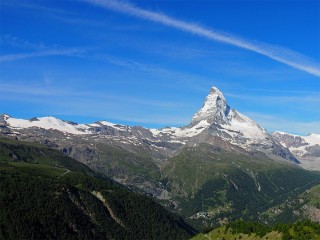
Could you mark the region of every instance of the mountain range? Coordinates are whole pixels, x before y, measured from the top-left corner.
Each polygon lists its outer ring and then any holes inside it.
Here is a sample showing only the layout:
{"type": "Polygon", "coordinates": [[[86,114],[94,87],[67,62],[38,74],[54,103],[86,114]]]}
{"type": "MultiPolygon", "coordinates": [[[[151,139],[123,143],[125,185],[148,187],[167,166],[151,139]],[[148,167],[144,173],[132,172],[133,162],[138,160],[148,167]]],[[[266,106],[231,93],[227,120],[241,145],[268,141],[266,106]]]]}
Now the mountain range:
{"type": "Polygon", "coordinates": [[[0,133],[17,139],[44,144],[80,161],[95,171],[116,181],[137,192],[151,196],[168,209],[180,214],[187,221],[198,229],[204,226],[220,224],[238,218],[268,222],[285,221],[296,219],[307,213],[302,209],[308,202],[303,202],[296,208],[292,203],[309,188],[320,183],[319,173],[304,170],[301,166],[310,169],[310,161],[317,163],[319,155],[319,135],[313,134],[308,137],[299,137],[277,132],[271,134],[253,120],[230,107],[222,93],[217,88],[212,87],[201,108],[193,117],[189,125],[181,127],[168,127],[160,129],[150,129],[139,126],[129,126],[102,121],[86,124],[80,124],[51,117],[35,117],[29,120],[17,119],[5,114],[0,116],[0,133]]]}
{"type": "Polygon", "coordinates": [[[173,127],[169,127],[161,129],[149,129],[138,126],[134,127],[111,123],[106,121],[100,121],[88,124],[80,124],[51,117],[34,118],[27,120],[13,118],[6,114],[2,115],[0,120],[2,126],[12,134],[23,135],[25,131],[36,131],[36,129],[54,131],[60,134],[71,137],[80,136],[84,138],[111,138],[132,147],[137,146],[149,147],[153,155],[163,158],[174,155],[186,146],[195,146],[203,142],[210,143],[241,152],[266,155],[270,158],[285,159],[297,163],[299,162],[286,147],[292,147],[278,142],[277,134],[271,135],[254,121],[248,117],[229,107],[223,94],[216,88],[212,87],[201,109],[194,115],[190,124],[181,128],[173,127]]]}

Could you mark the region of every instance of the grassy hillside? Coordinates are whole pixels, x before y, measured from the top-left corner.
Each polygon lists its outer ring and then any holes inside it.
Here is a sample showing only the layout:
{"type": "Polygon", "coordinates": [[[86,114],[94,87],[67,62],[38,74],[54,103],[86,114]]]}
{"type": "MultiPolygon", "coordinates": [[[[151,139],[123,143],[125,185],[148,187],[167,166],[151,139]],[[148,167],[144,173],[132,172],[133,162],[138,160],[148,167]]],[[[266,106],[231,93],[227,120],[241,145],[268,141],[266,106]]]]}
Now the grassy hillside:
{"type": "Polygon", "coordinates": [[[272,227],[254,222],[247,222],[237,221],[215,229],[210,231],[206,233],[201,233],[193,237],[192,240],[225,239],[225,240],[230,239],[237,240],[235,239],[248,240],[265,240],[269,239],[276,240],[315,240],[320,239],[320,224],[315,223],[308,221],[303,221],[292,224],[279,224],[272,227]]]}
{"type": "Polygon", "coordinates": [[[260,159],[253,156],[237,155],[209,145],[203,145],[196,148],[186,148],[177,156],[170,159],[164,169],[163,169],[166,187],[170,190],[177,207],[176,209],[192,223],[200,228],[204,226],[216,226],[239,218],[252,221],[261,221],[270,223],[283,222],[291,222],[300,219],[300,216],[295,216],[291,211],[283,211],[282,214],[275,216],[266,211],[287,201],[291,201],[311,187],[319,183],[320,179],[319,174],[313,173],[302,169],[289,163],[271,160],[266,158],[260,159]]]}
{"type": "Polygon", "coordinates": [[[85,166],[57,151],[38,145],[4,138],[0,138],[0,239],[187,239],[193,231],[181,218],[167,211],[150,199],[131,192],[108,179],[98,175],[85,166]]]}

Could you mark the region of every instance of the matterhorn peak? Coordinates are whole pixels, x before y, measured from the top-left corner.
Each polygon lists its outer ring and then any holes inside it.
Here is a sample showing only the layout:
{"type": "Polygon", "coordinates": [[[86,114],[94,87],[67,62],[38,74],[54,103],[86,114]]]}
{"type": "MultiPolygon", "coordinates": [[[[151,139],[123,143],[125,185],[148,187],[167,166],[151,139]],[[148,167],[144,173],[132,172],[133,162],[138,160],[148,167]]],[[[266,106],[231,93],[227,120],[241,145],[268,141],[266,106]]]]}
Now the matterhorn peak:
{"type": "Polygon", "coordinates": [[[230,107],[228,106],[225,98],[218,88],[214,87],[213,86],[210,90],[209,94],[207,96],[201,109],[193,116],[192,121],[192,125],[194,125],[198,123],[203,120],[205,120],[209,123],[213,123],[214,122],[223,124],[228,122],[227,116],[230,110],[230,107]]]}
{"type": "Polygon", "coordinates": [[[221,91],[217,88],[213,86],[210,88],[210,90],[208,96],[211,95],[217,95],[223,98],[224,98],[224,97],[221,91]]]}

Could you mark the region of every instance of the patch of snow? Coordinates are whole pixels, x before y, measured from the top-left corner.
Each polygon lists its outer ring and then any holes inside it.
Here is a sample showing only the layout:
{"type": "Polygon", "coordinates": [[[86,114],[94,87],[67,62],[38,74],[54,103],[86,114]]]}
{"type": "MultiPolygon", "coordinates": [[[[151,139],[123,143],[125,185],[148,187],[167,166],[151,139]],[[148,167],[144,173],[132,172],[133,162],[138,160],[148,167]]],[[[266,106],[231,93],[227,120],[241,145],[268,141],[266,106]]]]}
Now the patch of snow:
{"type": "Polygon", "coordinates": [[[320,147],[320,134],[310,134],[310,135],[303,137],[306,143],[307,143],[311,146],[317,145],[317,143],[320,147]]]}
{"type": "Polygon", "coordinates": [[[273,133],[276,134],[284,136],[292,137],[298,141],[300,142],[301,140],[301,146],[290,147],[287,145],[285,141],[280,141],[280,144],[285,147],[289,147],[289,150],[293,153],[298,156],[302,156],[308,152],[307,149],[308,148],[313,146],[318,145],[320,146],[320,134],[314,134],[314,133],[307,136],[301,136],[278,131],[273,133]]]}
{"type": "MultiPolygon", "coordinates": [[[[291,147],[289,148],[290,152],[291,152],[296,155],[298,156],[302,156],[307,153],[306,147],[309,147],[307,146],[302,146],[298,147],[291,147]]],[[[284,146],[286,145],[284,144],[280,143],[284,146]]]]}
{"type": "Polygon", "coordinates": [[[161,129],[149,129],[152,134],[156,136],[163,135],[167,135],[173,139],[169,140],[169,142],[175,142],[185,144],[183,141],[177,140],[175,139],[180,138],[189,138],[195,136],[199,134],[205,129],[210,126],[210,125],[207,120],[202,120],[194,126],[192,127],[179,127],[181,128],[175,127],[169,127],[161,129]]]}
{"type": "Polygon", "coordinates": [[[277,131],[273,133],[275,133],[280,135],[289,136],[296,138],[298,138],[302,139],[305,144],[306,142],[309,146],[313,146],[318,144],[320,147],[320,134],[316,134],[312,133],[306,136],[297,135],[283,132],[277,131]]]}
{"type": "Polygon", "coordinates": [[[45,129],[52,129],[73,134],[91,134],[88,130],[88,126],[84,124],[73,125],[56,118],[52,117],[41,117],[43,118],[38,118],[39,121],[31,121],[22,119],[8,118],[6,121],[12,129],[13,128],[20,129],[33,127],[37,127],[45,129]]]}
{"type": "Polygon", "coordinates": [[[130,129],[130,127],[128,126],[123,125],[119,124],[115,124],[110,122],[104,121],[99,121],[100,124],[106,126],[112,127],[118,130],[123,131],[130,129]]]}
{"type": "Polygon", "coordinates": [[[95,123],[91,123],[93,124],[88,124],[89,126],[96,127],[100,127],[100,125],[95,123]]]}
{"type": "Polygon", "coordinates": [[[264,139],[266,131],[263,129],[253,121],[240,113],[237,112],[237,114],[241,117],[239,118],[233,118],[231,122],[230,121],[231,127],[231,129],[240,132],[245,136],[252,139],[264,139]]]}
{"type": "Polygon", "coordinates": [[[277,133],[283,135],[287,135],[296,136],[298,135],[291,134],[285,133],[287,132],[278,131],[274,131],[274,133],[277,133]]]}
{"type": "Polygon", "coordinates": [[[173,128],[167,129],[163,132],[171,133],[174,137],[183,138],[189,138],[195,136],[199,134],[210,125],[207,120],[201,120],[199,123],[194,126],[190,128],[186,127],[187,128],[173,128]]]}
{"type": "MultiPolygon", "coordinates": [[[[290,152],[291,152],[296,156],[298,157],[299,161],[305,157],[309,158],[308,157],[309,153],[309,148],[310,148],[317,145],[320,146],[320,134],[310,134],[307,136],[301,136],[278,131],[273,133],[274,136],[280,140],[280,144],[284,147],[289,148],[290,152]]],[[[309,169],[308,161],[306,161],[300,165],[304,168],[309,169]]]]}
{"type": "Polygon", "coordinates": [[[112,122],[103,121],[99,121],[99,123],[103,125],[108,126],[114,127],[116,124],[110,123],[112,122]]]}
{"type": "Polygon", "coordinates": [[[186,143],[182,141],[176,140],[170,140],[167,142],[173,143],[177,143],[185,145],[186,143]]]}
{"type": "Polygon", "coordinates": [[[229,122],[228,124],[223,124],[222,127],[226,130],[228,134],[234,137],[236,137],[240,134],[246,139],[248,140],[248,143],[266,143],[267,141],[267,134],[266,130],[262,128],[255,122],[249,118],[233,109],[228,116],[229,122]]]}
{"type": "Polygon", "coordinates": [[[161,133],[161,130],[157,129],[149,129],[149,130],[153,135],[157,135],[161,133]]]}

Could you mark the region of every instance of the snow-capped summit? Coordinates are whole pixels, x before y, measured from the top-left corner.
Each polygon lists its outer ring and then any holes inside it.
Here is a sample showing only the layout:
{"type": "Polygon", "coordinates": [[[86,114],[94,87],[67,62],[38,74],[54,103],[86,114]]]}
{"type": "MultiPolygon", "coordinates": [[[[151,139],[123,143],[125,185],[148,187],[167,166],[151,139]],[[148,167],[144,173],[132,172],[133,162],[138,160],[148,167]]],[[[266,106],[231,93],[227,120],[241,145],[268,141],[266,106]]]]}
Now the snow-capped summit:
{"type": "Polygon", "coordinates": [[[205,120],[209,123],[218,123],[222,124],[228,122],[227,117],[228,114],[230,110],[230,108],[227,104],[226,100],[222,93],[215,87],[212,87],[208,95],[205,100],[203,105],[201,109],[193,116],[191,125],[195,125],[204,120],[205,120]]]}
{"type": "MultiPolygon", "coordinates": [[[[224,96],[216,87],[212,87],[209,93],[206,98],[202,107],[194,116],[191,123],[188,127],[194,127],[198,128],[199,123],[207,122],[207,125],[201,124],[204,128],[210,128],[209,134],[220,137],[234,144],[239,145],[262,144],[268,143],[268,145],[272,144],[269,139],[269,134],[253,120],[235,110],[230,108],[224,96]]],[[[203,127],[201,132],[204,130],[203,127]]]]}
{"type": "Polygon", "coordinates": [[[265,142],[269,137],[265,129],[261,127],[254,121],[248,117],[240,113],[236,109],[231,109],[226,100],[223,94],[216,87],[212,87],[207,97],[206,98],[202,107],[194,116],[190,125],[188,126],[194,127],[198,125],[202,122],[206,122],[208,123],[206,127],[213,125],[218,126],[218,128],[211,132],[213,135],[222,136],[230,141],[236,140],[235,142],[241,138],[241,142],[252,143],[258,143],[265,142]]]}

